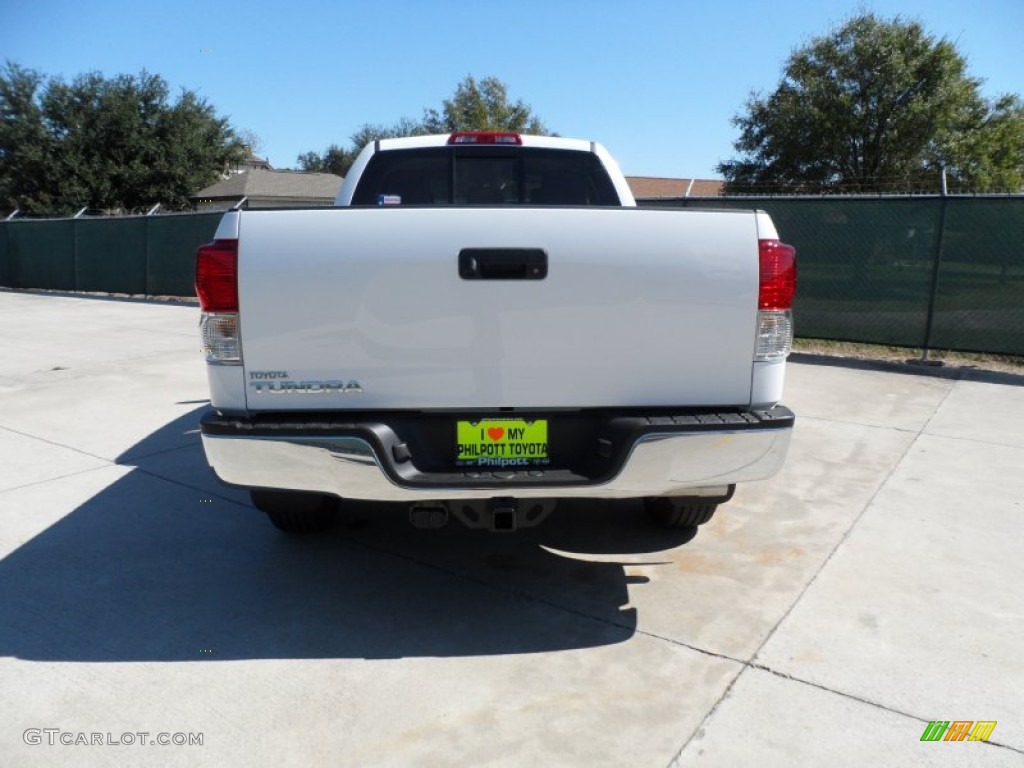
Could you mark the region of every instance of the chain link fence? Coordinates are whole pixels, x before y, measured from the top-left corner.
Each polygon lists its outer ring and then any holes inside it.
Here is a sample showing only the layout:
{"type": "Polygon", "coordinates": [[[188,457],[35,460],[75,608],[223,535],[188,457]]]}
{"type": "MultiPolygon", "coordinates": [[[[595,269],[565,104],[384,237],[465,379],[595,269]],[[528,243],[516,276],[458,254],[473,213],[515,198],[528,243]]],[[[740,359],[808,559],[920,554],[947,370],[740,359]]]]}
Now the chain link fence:
{"type": "Polygon", "coordinates": [[[194,260],[197,247],[211,239],[224,212],[62,219],[18,219],[0,222],[0,285],[7,287],[175,296],[194,296],[194,260]]]}
{"type": "Polygon", "coordinates": [[[934,197],[701,198],[640,201],[641,206],[760,209],[769,212],[783,240],[797,247],[800,283],[794,309],[797,336],[801,337],[960,351],[1024,355],[1024,197],[934,197]]]}
{"type": "MultiPolygon", "coordinates": [[[[799,287],[795,307],[797,336],[935,349],[1024,355],[1024,197],[951,197],[691,198],[640,202],[643,206],[764,209],[772,216],[782,238],[798,249],[799,287]]],[[[0,286],[193,297],[194,254],[199,245],[212,239],[223,212],[0,222],[0,286]]]]}

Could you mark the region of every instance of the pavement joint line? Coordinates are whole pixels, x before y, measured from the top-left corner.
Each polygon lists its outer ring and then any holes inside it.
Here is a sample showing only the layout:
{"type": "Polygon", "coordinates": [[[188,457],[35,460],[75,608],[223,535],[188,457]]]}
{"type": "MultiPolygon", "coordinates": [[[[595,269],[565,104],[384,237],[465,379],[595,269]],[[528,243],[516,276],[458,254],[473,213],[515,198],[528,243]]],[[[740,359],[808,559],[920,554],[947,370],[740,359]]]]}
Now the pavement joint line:
{"type": "Polygon", "coordinates": [[[243,507],[248,505],[213,491],[168,477],[136,465],[130,462],[193,447],[189,445],[176,446],[140,456],[131,457],[130,460],[113,460],[72,447],[0,425],[0,430],[6,431],[62,448],[105,462],[104,466],[94,467],[66,474],[44,479],[5,489],[0,489],[0,494],[6,493],[83,474],[113,467],[121,467],[159,479],[202,493],[209,493],[229,502],[243,507]]]}
{"type": "Polygon", "coordinates": [[[2,425],[0,425],[0,430],[6,431],[24,437],[46,443],[53,446],[66,449],[93,458],[106,462],[112,465],[117,463],[113,460],[78,448],[51,440],[2,425]]]}
{"type": "Polygon", "coordinates": [[[184,482],[173,478],[167,477],[141,467],[132,465],[126,465],[131,467],[134,472],[139,472],[153,478],[165,481],[178,486],[204,494],[208,494],[216,497],[222,500],[248,509],[251,505],[223,495],[219,492],[184,482]]]}
{"type": "MultiPolygon", "coordinates": [[[[816,582],[822,573],[871,507],[878,496],[887,485],[896,471],[906,459],[911,450],[918,442],[937,413],[956,388],[956,384],[948,388],[934,408],[926,421],[916,433],[916,437],[910,441],[890,468],[862,508],[787,609],[767,633],[748,661],[744,663],[746,667],[754,665],[757,658],[771,639],[816,582]]],[[[732,688],[730,684],[690,735],[670,762],[670,767],[704,727],[732,688]]],[[[741,670],[737,678],[742,675],[745,670],[741,670]]]]}
{"type": "MultiPolygon", "coordinates": [[[[768,673],[781,679],[805,685],[858,702],[862,704],[926,724],[931,722],[932,718],[918,716],[872,700],[799,677],[787,673],[757,662],[751,661],[743,665],[748,668],[768,673]]],[[[1024,755],[1024,750],[1007,744],[988,739],[984,743],[1009,750],[1024,755]]]]}
{"type": "Polygon", "coordinates": [[[975,438],[941,434],[929,432],[924,432],[923,436],[958,442],[965,442],[1007,449],[1005,448],[1020,450],[1024,450],[1024,445],[995,442],[988,440],[980,440],[975,438]]]}
{"type": "Polygon", "coordinates": [[[960,386],[963,380],[958,378],[945,394],[930,415],[925,423],[922,427],[920,433],[926,435],[928,428],[936,416],[942,409],[948,399],[960,386]]]}
{"type": "Polygon", "coordinates": [[[844,420],[815,416],[799,415],[799,421],[814,421],[829,424],[837,424],[851,426],[855,426],[914,434],[916,435],[921,434],[919,430],[907,427],[891,426],[844,420]]]}
{"type": "Polygon", "coordinates": [[[168,482],[187,489],[217,497],[222,500],[243,507],[249,507],[250,505],[209,489],[183,482],[131,464],[109,463],[109,464],[40,480],[9,488],[0,489],[0,495],[31,487],[61,480],[89,473],[117,467],[128,469],[129,475],[135,472],[139,472],[153,478],[168,482]]]}
{"type": "Polygon", "coordinates": [[[193,446],[186,444],[158,450],[153,452],[139,455],[130,455],[124,458],[111,459],[107,457],[94,454],[78,448],[6,426],[0,424],[0,429],[24,437],[46,443],[53,446],[65,449],[106,462],[113,465],[126,466],[132,466],[131,461],[147,458],[180,449],[193,446]]]}
{"type": "Polygon", "coordinates": [[[93,472],[109,469],[118,465],[108,464],[107,465],[89,468],[66,474],[39,480],[8,488],[0,489],[0,495],[39,485],[45,484],[93,472]]]}
{"type": "MultiPolygon", "coordinates": [[[[920,430],[905,427],[887,426],[813,416],[805,416],[801,415],[799,420],[820,422],[828,424],[838,424],[850,426],[857,426],[912,434],[958,441],[969,442],[978,444],[1004,448],[1008,447],[1022,449],[1024,446],[1011,443],[1003,443],[969,437],[964,437],[953,435],[947,435],[926,431],[927,425],[920,430]]],[[[929,417],[929,423],[933,417],[929,417]]]]}
{"type": "Polygon", "coordinates": [[[692,732],[684,741],[672,756],[667,764],[667,768],[672,768],[677,764],[686,748],[702,730],[718,709],[722,703],[726,700],[739,679],[746,671],[749,667],[748,663],[741,662],[742,665],[735,675],[725,688],[722,694],[714,703],[692,732]]]}
{"type": "MultiPolygon", "coordinates": [[[[712,717],[722,703],[726,700],[741,676],[750,669],[767,673],[786,681],[804,685],[857,702],[864,705],[926,724],[930,722],[930,718],[921,717],[869,699],[786,673],[752,660],[747,661],[737,660],[742,666],[694,731],[669,761],[667,768],[677,765],[685,749],[712,717]]],[[[997,748],[1001,748],[1024,755],[1024,750],[1011,745],[989,739],[985,743],[997,748]]]]}
{"type": "Polygon", "coordinates": [[[161,449],[148,453],[134,455],[130,454],[119,458],[114,462],[120,465],[134,466],[133,462],[142,460],[184,449],[195,448],[195,444],[189,444],[183,443],[183,444],[161,449]]]}

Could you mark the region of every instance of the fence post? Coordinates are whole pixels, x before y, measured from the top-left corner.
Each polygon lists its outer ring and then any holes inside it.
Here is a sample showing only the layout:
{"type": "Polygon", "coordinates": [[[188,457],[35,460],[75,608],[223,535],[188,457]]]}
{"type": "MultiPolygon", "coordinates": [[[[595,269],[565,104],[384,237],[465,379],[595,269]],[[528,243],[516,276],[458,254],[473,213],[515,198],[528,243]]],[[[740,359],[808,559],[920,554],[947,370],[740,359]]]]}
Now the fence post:
{"type": "Polygon", "coordinates": [[[151,212],[145,219],[145,230],[144,275],[143,283],[144,285],[144,293],[151,296],[150,275],[150,263],[151,239],[152,235],[151,228],[151,212]]]}
{"type": "Polygon", "coordinates": [[[71,223],[73,247],[72,250],[72,266],[73,270],[72,277],[72,290],[78,291],[79,285],[79,244],[78,240],[79,224],[78,217],[87,209],[82,209],[72,219],[71,223]]]}
{"type": "Polygon", "coordinates": [[[146,295],[154,295],[150,281],[151,242],[152,236],[151,218],[161,207],[161,203],[157,201],[149,210],[146,214],[145,225],[145,243],[144,266],[145,271],[144,282],[144,290],[146,295]]]}
{"type": "Polygon", "coordinates": [[[926,365],[941,366],[943,361],[930,360],[930,351],[940,271],[940,266],[946,226],[946,219],[948,200],[945,167],[941,167],[941,204],[938,235],[937,239],[932,271],[922,358],[919,362],[926,365]]]}

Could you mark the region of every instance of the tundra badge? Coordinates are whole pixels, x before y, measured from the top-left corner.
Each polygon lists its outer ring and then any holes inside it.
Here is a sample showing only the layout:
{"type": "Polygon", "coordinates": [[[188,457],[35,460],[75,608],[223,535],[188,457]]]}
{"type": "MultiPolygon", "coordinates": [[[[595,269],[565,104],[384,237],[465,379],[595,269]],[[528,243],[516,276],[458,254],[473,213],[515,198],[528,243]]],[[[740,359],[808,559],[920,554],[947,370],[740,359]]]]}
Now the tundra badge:
{"type": "Polygon", "coordinates": [[[315,394],[327,394],[331,393],[346,394],[362,393],[363,389],[357,380],[308,380],[294,381],[290,379],[287,371],[249,371],[249,387],[253,388],[256,394],[266,393],[315,394]]]}

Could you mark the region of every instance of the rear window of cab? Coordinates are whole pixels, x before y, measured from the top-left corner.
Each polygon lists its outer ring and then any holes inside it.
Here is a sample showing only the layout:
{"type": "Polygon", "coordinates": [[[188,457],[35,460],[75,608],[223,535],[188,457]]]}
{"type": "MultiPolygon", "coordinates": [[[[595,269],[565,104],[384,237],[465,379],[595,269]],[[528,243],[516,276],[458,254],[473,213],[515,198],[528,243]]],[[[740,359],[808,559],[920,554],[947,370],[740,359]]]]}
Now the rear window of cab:
{"type": "Polygon", "coordinates": [[[516,147],[488,147],[447,147],[385,151],[375,154],[365,168],[353,196],[352,206],[402,205],[425,206],[451,205],[464,206],[480,205],[621,206],[610,177],[596,155],[582,151],[516,147]]]}

